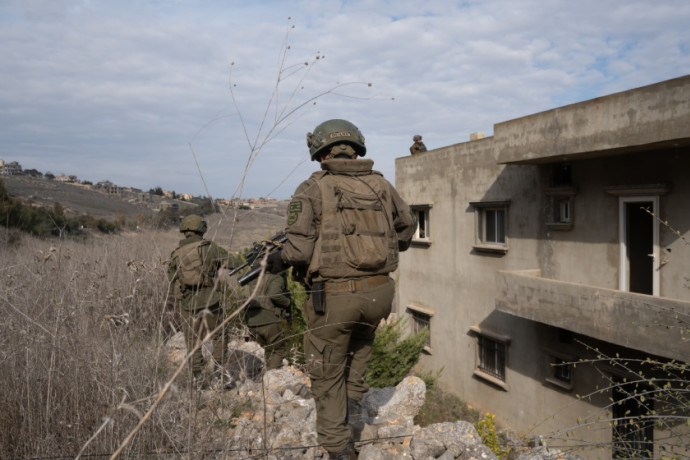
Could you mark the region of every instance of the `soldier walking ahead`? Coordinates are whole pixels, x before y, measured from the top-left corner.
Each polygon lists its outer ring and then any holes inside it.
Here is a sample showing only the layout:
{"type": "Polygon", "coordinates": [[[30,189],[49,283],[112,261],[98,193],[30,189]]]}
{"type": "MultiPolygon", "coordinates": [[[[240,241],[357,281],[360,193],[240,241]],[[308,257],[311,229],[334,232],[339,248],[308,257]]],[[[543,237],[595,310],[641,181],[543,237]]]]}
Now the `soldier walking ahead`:
{"type": "MultiPolygon", "coordinates": [[[[256,296],[247,307],[244,313],[244,318],[253,339],[265,349],[266,370],[277,369],[281,367],[286,356],[287,343],[281,318],[285,316],[285,312],[290,312],[291,300],[290,292],[287,286],[286,275],[284,271],[278,274],[265,273],[261,285],[257,291],[256,296]]],[[[253,291],[253,286],[252,287],[248,290],[253,291]]]]}
{"type": "MultiPolygon", "coordinates": [[[[191,351],[208,333],[216,328],[224,320],[221,304],[221,296],[216,281],[218,269],[228,266],[230,259],[227,251],[214,243],[202,238],[207,229],[207,223],[198,215],[189,215],[182,220],[180,230],[186,237],[179,242],[178,247],[172,252],[168,269],[168,276],[170,283],[171,295],[182,304],[183,329],[187,351],[191,351]]],[[[225,337],[222,331],[213,336],[213,355],[216,376],[220,376],[221,367],[224,362],[225,337]]],[[[190,363],[195,383],[199,386],[206,384],[202,380],[202,373],[205,363],[200,347],[194,352],[190,363]]]]}
{"type": "Polygon", "coordinates": [[[378,172],[372,170],[373,160],[357,160],[366,154],[364,138],[358,128],[348,121],[336,119],[324,122],[306,137],[312,160],[320,161],[322,170],[314,173],[296,189],[288,209],[287,240],[282,251],[271,253],[268,266],[278,271],[283,263],[304,274],[304,281],[310,294],[304,308],[309,330],[303,339],[307,367],[312,383],[312,390],[316,403],[318,440],[332,459],[348,459],[348,445],[351,435],[348,425],[348,415],[351,423],[361,416],[360,402],[368,387],[364,381],[376,327],[391,311],[395,286],[388,274],[397,268],[399,251],[407,250],[414,231],[413,222],[408,206],[389,182],[378,172]]]}

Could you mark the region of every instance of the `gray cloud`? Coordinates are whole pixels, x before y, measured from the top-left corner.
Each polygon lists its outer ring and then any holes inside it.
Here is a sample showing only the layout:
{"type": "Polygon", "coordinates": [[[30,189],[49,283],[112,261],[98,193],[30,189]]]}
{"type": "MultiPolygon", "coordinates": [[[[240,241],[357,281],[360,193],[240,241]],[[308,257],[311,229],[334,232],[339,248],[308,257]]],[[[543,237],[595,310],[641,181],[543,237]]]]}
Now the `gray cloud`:
{"type": "Polygon", "coordinates": [[[393,179],[395,157],[405,155],[413,134],[421,133],[430,148],[466,141],[472,131],[492,132],[494,123],[613,92],[633,88],[690,73],[690,39],[686,33],[690,4],[681,0],[649,1],[600,0],[541,2],[535,0],[451,1],[359,1],[244,2],[154,1],[91,1],[7,0],[0,5],[0,124],[0,158],[19,161],[27,168],[78,175],[87,180],[110,179],[122,185],[206,194],[197,169],[197,161],[212,196],[229,198],[237,189],[251,155],[250,143],[265,136],[274,122],[312,98],[317,97],[282,122],[251,164],[241,195],[286,197],[316,167],[306,159],[305,133],[326,118],[347,118],[361,126],[377,168],[393,179]],[[281,48],[288,33],[290,48],[282,62],[281,48]],[[233,104],[232,87],[241,117],[233,104]],[[281,66],[284,71],[274,93],[281,66]],[[333,89],[342,83],[359,83],[333,89]]]}

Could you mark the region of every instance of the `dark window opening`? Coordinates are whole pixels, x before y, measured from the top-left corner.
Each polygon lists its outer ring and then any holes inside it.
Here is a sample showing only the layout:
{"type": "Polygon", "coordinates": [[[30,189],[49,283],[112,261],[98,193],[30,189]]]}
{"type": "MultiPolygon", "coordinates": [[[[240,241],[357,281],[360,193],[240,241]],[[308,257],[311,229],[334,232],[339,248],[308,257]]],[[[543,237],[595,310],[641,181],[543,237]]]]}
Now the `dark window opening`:
{"type": "Polygon", "coordinates": [[[570,164],[558,164],[553,166],[553,186],[568,186],[572,185],[572,168],[570,164]]]}
{"type": "Polygon", "coordinates": [[[552,364],[554,369],[554,378],[565,383],[571,383],[572,379],[572,375],[573,367],[572,363],[567,362],[562,359],[555,357],[552,364]]]}
{"type": "Polygon", "coordinates": [[[479,357],[479,369],[484,372],[505,382],[506,352],[506,346],[504,343],[498,342],[480,334],[478,337],[479,357]]]}
{"type": "Polygon", "coordinates": [[[572,331],[565,329],[558,329],[558,338],[561,343],[569,344],[573,343],[574,336],[572,331]]]}

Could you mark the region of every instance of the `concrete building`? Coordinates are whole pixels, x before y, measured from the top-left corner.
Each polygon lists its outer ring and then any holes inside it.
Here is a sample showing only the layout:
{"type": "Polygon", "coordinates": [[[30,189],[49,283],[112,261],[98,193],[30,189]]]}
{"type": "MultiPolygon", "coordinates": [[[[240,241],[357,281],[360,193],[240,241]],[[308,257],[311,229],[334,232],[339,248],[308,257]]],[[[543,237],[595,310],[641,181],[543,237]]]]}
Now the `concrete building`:
{"type": "Polygon", "coordinates": [[[151,192],[145,192],[141,191],[136,193],[136,201],[144,203],[145,202],[151,202],[153,201],[151,192]]]}
{"type": "Polygon", "coordinates": [[[110,181],[106,180],[105,181],[101,181],[96,184],[96,188],[104,191],[108,194],[115,195],[122,195],[122,188],[110,181]]]}
{"type": "MultiPolygon", "coordinates": [[[[589,446],[594,449],[577,449],[582,458],[624,458],[623,449],[634,445],[640,458],[650,449],[659,458],[664,447],[677,450],[674,458],[688,458],[689,442],[686,422],[669,414],[674,408],[688,415],[688,398],[670,403],[664,390],[670,372],[690,357],[690,75],[496,124],[493,137],[473,136],[474,140],[396,159],[396,187],[417,213],[420,225],[411,248],[400,257],[398,314],[408,316],[412,331],[430,327],[430,342],[419,363],[427,370],[444,369],[438,384],[481,410],[495,413],[497,422],[531,436],[541,436],[552,445],[572,447],[589,446]],[[651,364],[656,362],[672,362],[664,371],[651,364]]],[[[674,383],[690,388],[687,371],[674,383]]]]}
{"type": "Polygon", "coordinates": [[[8,176],[11,175],[18,175],[22,174],[22,167],[18,162],[14,161],[7,163],[0,159],[0,175],[8,176]]]}

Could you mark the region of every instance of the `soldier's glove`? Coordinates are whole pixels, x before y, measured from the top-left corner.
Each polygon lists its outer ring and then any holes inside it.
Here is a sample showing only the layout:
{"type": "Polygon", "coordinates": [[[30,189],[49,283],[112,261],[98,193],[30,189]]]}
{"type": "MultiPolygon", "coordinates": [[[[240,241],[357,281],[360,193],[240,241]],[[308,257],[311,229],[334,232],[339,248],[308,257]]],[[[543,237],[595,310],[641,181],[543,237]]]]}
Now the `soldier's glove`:
{"type": "Polygon", "coordinates": [[[267,271],[272,274],[277,274],[287,269],[287,265],[285,263],[282,259],[281,252],[283,252],[279,250],[275,250],[277,251],[272,252],[268,255],[266,263],[267,263],[267,271]]]}

